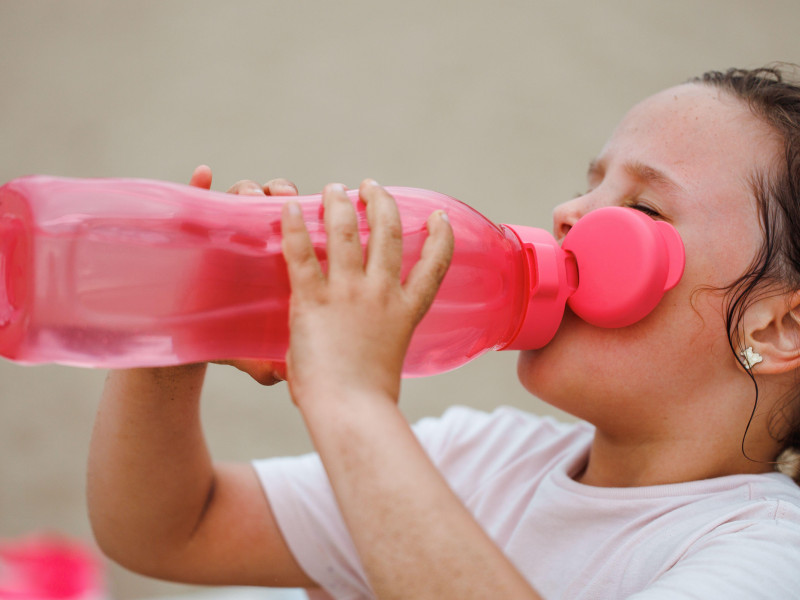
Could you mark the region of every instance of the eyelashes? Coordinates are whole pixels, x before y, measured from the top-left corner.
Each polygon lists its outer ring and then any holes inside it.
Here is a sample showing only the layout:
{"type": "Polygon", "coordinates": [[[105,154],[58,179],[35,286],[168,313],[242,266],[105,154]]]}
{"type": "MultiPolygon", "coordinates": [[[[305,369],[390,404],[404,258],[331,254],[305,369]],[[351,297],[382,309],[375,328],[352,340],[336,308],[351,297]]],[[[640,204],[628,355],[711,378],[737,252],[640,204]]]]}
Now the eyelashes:
{"type": "Polygon", "coordinates": [[[653,218],[661,218],[661,215],[658,211],[647,205],[642,203],[637,202],[635,203],[627,204],[628,207],[641,212],[646,215],[653,218]]]}
{"type": "MultiPolygon", "coordinates": [[[[622,202],[622,206],[636,210],[654,219],[662,219],[663,217],[660,212],[648,204],[637,200],[630,201],[622,202]]],[[[583,192],[574,193],[573,200],[591,193],[594,189],[590,189],[583,192]]]]}

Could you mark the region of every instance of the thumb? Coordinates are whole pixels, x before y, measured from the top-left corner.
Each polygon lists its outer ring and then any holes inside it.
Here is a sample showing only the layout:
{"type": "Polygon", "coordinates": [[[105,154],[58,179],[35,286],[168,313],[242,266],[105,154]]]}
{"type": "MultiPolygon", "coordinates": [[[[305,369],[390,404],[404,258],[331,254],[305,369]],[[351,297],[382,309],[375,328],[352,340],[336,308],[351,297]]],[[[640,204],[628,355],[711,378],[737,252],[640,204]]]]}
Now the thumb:
{"type": "Polygon", "coordinates": [[[212,172],[210,167],[206,165],[201,165],[196,167],[190,179],[189,184],[191,186],[210,190],[212,181],[212,172]]]}

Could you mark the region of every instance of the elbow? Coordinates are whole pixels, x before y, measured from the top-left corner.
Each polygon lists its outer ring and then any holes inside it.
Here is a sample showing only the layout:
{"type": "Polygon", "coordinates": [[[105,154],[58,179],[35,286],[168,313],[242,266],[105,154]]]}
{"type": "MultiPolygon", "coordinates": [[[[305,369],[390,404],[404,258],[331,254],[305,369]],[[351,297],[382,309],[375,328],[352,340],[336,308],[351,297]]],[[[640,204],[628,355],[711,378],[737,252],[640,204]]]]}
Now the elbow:
{"type": "Polygon", "coordinates": [[[192,563],[196,553],[192,534],[177,533],[174,527],[149,526],[145,523],[137,523],[130,515],[102,513],[91,509],[90,503],[89,519],[96,545],[105,557],[122,567],[137,574],[153,578],[184,583],[205,583],[203,575],[192,568],[192,563]]]}
{"type": "Polygon", "coordinates": [[[144,531],[136,531],[117,522],[112,518],[98,516],[90,511],[90,522],[96,545],[106,558],[132,572],[149,577],[164,579],[171,579],[170,573],[166,571],[170,563],[171,550],[167,545],[159,542],[157,538],[144,531]]]}
{"type": "Polygon", "coordinates": [[[153,572],[153,564],[149,564],[142,558],[148,554],[144,549],[150,546],[145,540],[133,538],[122,530],[113,526],[108,519],[103,519],[92,517],[90,512],[90,521],[96,545],[106,558],[130,571],[143,575],[157,577],[158,575],[153,572]]]}

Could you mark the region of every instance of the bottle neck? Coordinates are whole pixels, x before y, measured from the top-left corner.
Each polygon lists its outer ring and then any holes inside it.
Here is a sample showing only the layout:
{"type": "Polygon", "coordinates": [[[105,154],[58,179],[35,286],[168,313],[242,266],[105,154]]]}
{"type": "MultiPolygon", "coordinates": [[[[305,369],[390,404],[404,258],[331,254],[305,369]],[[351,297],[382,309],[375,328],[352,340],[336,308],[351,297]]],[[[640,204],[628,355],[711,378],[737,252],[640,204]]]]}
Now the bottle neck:
{"type": "Polygon", "coordinates": [[[522,275],[520,288],[521,306],[518,324],[508,341],[499,349],[508,350],[523,350],[540,348],[547,344],[555,334],[562,320],[566,301],[578,286],[578,274],[576,262],[572,254],[562,249],[553,236],[544,229],[514,225],[500,225],[503,229],[512,234],[516,239],[520,249],[522,275]]]}

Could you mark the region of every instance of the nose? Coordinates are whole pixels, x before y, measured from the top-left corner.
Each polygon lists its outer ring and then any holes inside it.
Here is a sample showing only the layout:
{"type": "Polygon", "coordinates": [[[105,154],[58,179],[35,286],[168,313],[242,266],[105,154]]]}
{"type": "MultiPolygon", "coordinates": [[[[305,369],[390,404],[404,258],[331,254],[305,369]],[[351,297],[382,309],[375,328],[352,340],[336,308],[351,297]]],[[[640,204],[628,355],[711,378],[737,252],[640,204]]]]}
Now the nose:
{"type": "Polygon", "coordinates": [[[566,235],[578,219],[585,214],[588,210],[587,204],[583,196],[581,196],[556,206],[553,212],[553,233],[557,240],[561,241],[566,235]]]}

